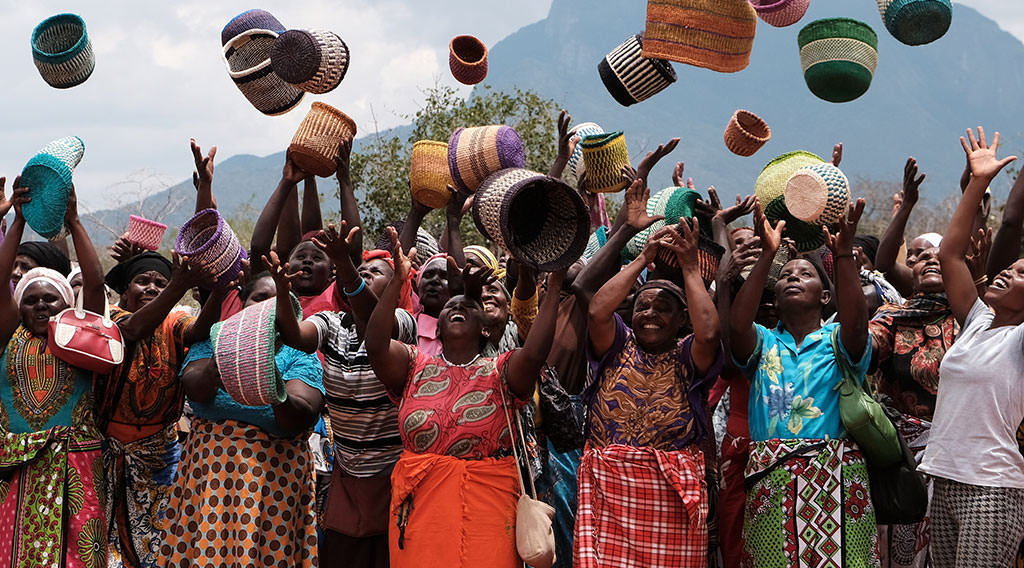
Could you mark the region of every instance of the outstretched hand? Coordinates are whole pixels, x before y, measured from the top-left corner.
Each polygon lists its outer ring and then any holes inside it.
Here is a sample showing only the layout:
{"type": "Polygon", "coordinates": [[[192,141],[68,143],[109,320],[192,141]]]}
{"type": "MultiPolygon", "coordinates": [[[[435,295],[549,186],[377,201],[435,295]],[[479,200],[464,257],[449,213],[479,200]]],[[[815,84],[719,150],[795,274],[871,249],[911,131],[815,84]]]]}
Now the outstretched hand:
{"type": "Polygon", "coordinates": [[[925,174],[918,175],[918,168],[916,159],[912,157],[908,157],[905,166],[903,184],[903,188],[901,194],[902,200],[901,205],[912,207],[916,204],[919,198],[919,188],[926,176],[925,174]]]}
{"type": "Polygon", "coordinates": [[[833,149],[831,162],[834,167],[839,167],[843,156],[843,144],[840,142],[835,145],[833,149]]]}
{"type": "Polygon", "coordinates": [[[865,207],[865,200],[862,198],[858,198],[855,203],[849,204],[847,214],[838,223],[839,231],[833,235],[827,227],[823,227],[827,245],[835,257],[852,254],[853,240],[856,234],[857,228],[865,207]]]}
{"type": "Polygon", "coordinates": [[[560,160],[568,160],[569,156],[573,153],[575,146],[580,137],[570,132],[569,127],[571,121],[571,117],[567,111],[563,109],[559,112],[558,123],[558,151],[557,158],[560,160]]]}
{"type": "Polygon", "coordinates": [[[217,146],[212,146],[209,150],[208,154],[204,157],[200,147],[194,138],[190,138],[190,145],[194,160],[196,169],[193,173],[193,185],[197,190],[201,184],[211,185],[214,172],[214,160],[217,150],[217,146]]]}
{"type": "Polygon", "coordinates": [[[678,230],[670,232],[663,241],[661,247],[675,254],[676,265],[680,267],[697,267],[697,259],[699,228],[699,221],[696,217],[692,219],[692,229],[690,224],[691,220],[679,218],[678,230]]]}
{"type": "Polygon", "coordinates": [[[270,251],[268,255],[263,255],[262,260],[264,264],[268,269],[277,287],[277,294],[286,294],[290,292],[291,288],[291,279],[297,277],[298,273],[289,275],[287,272],[288,266],[287,262],[282,263],[278,255],[275,251],[270,251]]]}
{"type": "Polygon", "coordinates": [[[638,231],[644,230],[658,221],[664,219],[664,215],[647,215],[647,206],[650,195],[650,190],[643,185],[641,181],[638,179],[633,181],[629,188],[625,191],[625,199],[626,225],[638,231]]]}
{"type": "Polygon", "coordinates": [[[416,257],[417,247],[412,247],[407,255],[403,249],[399,239],[399,234],[393,226],[388,226],[387,231],[393,253],[394,269],[394,274],[391,281],[405,282],[411,273],[412,269],[412,259],[416,257]]]}
{"type": "Polygon", "coordinates": [[[758,199],[755,198],[754,220],[753,224],[756,236],[758,237],[764,253],[774,256],[783,241],[783,233],[786,222],[781,220],[773,227],[765,215],[758,199]]]}
{"type": "Polygon", "coordinates": [[[967,128],[967,138],[960,137],[961,144],[966,153],[972,176],[991,180],[1007,165],[1016,160],[1018,156],[1008,156],[999,160],[996,155],[1000,135],[998,131],[994,134],[991,146],[987,142],[983,127],[978,126],[977,138],[971,128],[967,128]]]}
{"type": "Polygon", "coordinates": [[[681,138],[673,138],[666,143],[658,146],[656,150],[648,153],[640,163],[636,169],[638,178],[642,180],[646,186],[650,173],[659,161],[673,151],[679,144],[681,138]]]}
{"type": "Polygon", "coordinates": [[[986,274],[987,264],[992,242],[993,230],[990,226],[986,228],[979,228],[975,234],[971,236],[971,241],[965,255],[965,261],[970,271],[973,278],[978,279],[986,274]]]}
{"type": "Polygon", "coordinates": [[[332,223],[324,230],[312,238],[312,242],[337,264],[342,259],[349,258],[352,241],[360,229],[358,226],[354,226],[349,230],[347,222],[343,220],[338,228],[332,223]]]}
{"type": "Polygon", "coordinates": [[[464,288],[463,294],[467,297],[480,301],[482,297],[482,291],[484,286],[496,282],[497,278],[494,274],[493,269],[485,267],[474,267],[468,264],[460,268],[453,257],[447,256],[448,267],[460,273],[461,278],[464,288]]]}
{"type": "Polygon", "coordinates": [[[115,261],[119,263],[129,259],[146,251],[145,248],[128,240],[128,233],[124,233],[116,239],[110,248],[110,255],[115,261]]]}

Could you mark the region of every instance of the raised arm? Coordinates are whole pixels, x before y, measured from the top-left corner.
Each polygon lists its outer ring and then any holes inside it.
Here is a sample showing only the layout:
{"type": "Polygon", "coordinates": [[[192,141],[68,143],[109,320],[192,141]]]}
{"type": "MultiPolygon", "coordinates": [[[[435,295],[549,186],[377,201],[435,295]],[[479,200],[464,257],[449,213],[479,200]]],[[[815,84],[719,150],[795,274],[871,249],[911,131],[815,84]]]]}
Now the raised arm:
{"type": "Polygon", "coordinates": [[[522,349],[516,350],[508,359],[509,368],[508,379],[511,392],[520,399],[526,400],[532,396],[536,382],[544,365],[554,338],[559,299],[559,292],[567,270],[563,269],[549,274],[547,281],[548,288],[530,332],[522,349]]]}
{"type": "Polygon", "coordinates": [[[383,293],[371,315],[365,337],[365,343],[370,362],[376,376],[387,389],[395,394],[402,393],[408,378],[410,355],[408,348],[402,342],[392,339],[392,333],[395,310],[398,306],[402,284],[408,277],[411,270],[411,261],[405,254],[394,229],[389,227],[388,231],[394,250],[395,274],[383,293]]]}
{"type": "MultiPolygon", "coordinates": [[[[0,339],[3,345],[7,344],[20,322],[19,310],[14,301],[10,284],[18,247],[21,241],[25,226],[25,220],[20,207],[31,199],[28,195],[29,188],[20,188],[20,176],[14,179],[11,201],[16,214],[0,245],[0,339]]],[[[6,178],[0,176],[0,192],[6,183],[6,178]]]]}
{"type": "MultiPolygon", "coordinates": [[[[118,326],[121,331],[123,339],[127,342],[135,342],[141,339],[152,336],[154,332],[161,324],[180,299],[193,287],[198,285],[203,281],[202,272],[205,267],[193,267],[187,262],[181,262],[175,252],[173,256],[173,267],[171,276],[163,290],[151,301],[147,303],[134,312],[118,322],[118,326]]],[[[196,341],[187,341],[187,345],[196,341]]],[[[213,299],[212,294],[207,303],[213,299]]]]}
{"type": "Polygon", "coordinates": [[[992,145],[988,145],[983,128],[979,126],[977,139],[971,129],[967,129],[967,138],[960,137],[961,144],[966,153],[971,170],[971,177],[940,245],[939,259],[941,264],[943,281],[952,312],[962,325],[979,296],[965,258],[971,236],[972,224],[986,189],[1002,168],[1018,158],[1012,155],[998,160],[996,153],[1000,133],[995,133],[992,145]]]}
{"type": "MultiPolygon", "coordinates": [[[[354,192],[354,185],[351,179],[351,168],[350,164],[351,148],[351,141],[346,140],[340,145],[337,163],[336,177],[339,185],[339,196],[342,219],[349,228],[361,227],[362,223],[358,205],[354,192]]],[[[363,240],[362,231],[357,231],[351,235],[351,240],[349,244],[349,252],[350,262],[356,267],[362,262],[363,240]]],[[[340,261],[335,260],[336,267],[340,261]]],[[[345,235],[343,229],[340,234],[345,235]]],[[[319,216],[319,205],[317,209],[319,216]]],[[[413,236],[415,243],[415,232],[413,236]]],[[[322,226],[322,219],[319,224],[322,226]]]]}
{"type": "Polygon", "coordinates": [[[760,242],[762,253],[733,301],[729,327],[729,343],[734,358],[740,361],[748,361],[757,344],[757,332],[754,323],[769,272],[776,253],[782,242],[782,235],[786,221],[779,221],[774,228],[770,225],[758,201],[754,213],[754,224],[755,232],[760,242]]]}
{"type": "MultiPolygon", "coordinates": [[[[400,236],[400,243],[404,251],[411,251],[416,245],[417,237],[417,233],[425,217],[432,209],[416,200],[415,197],[411,197],[410,209],[403,224],[400,236]]],[[[420,258],[419,262],[425,262],[427,258],[420,258]]]]}
{"type": "Polygon", "coordinates": [[[194,160],[196,169],[193,173],[193,184],[197,191],[195,213],[210,208],[216,209],[216,202],[212,190],[212,182],[214,170],[214,160],[217,150],[216,146],[211,147],[207,155],[203,157],[201,149],[193,138],[189,141],[194,160]]]}
{"type": "MultiPolygon", "coordinates": [[[[255,224],[251,241],[249,254],[252,261],[251,272],[256,275],[266,269],[261,259],[270,252],[276,228],[286,201],[295,189],[297,183],[305,177],[305,173],[292,162],[290,156],[286,156],[286,161],[279,184],[268,200],[255,224]]],[[[282,251],[286,256],[289,251],[282,251]]]]}
{"type": "Polygon", "coordinates": [[[858,266],[852,250],[852,244],[860,218],[865,206],[865,200],[861,198],[854,204],[850,204],[847,216],[839,222],[839,232],[835,235],[830,234],[827,228],[824,229],[835,263],[835,284],[837,299],[837,310],[840,327],[840,339],[847,352],[854,361],[860,360],[867,348],[868,336],[868,321],[869,317],[866,300],[860,286],[858,266]]]}
{"type": "Polygon", "coordinates": [[[316,177],[311,175],[306,177],[304,181],[301,213],[300,220],[300,231],[302,235],[312,232],[324,229],[319,193],[316,181],[316,177]]]}
{"type": "Polygon", "coordinates": [[[673,231],[669,233],[662,246],[674,252],[682,272],[687,302],[687,308],[693,331],[693,341],[691,345],[691,357],[697,371],[703,374],[714,364],[721,350],[721,332],[718,314],[714,302],[708,293],[698,267],[697,253],[698,249],[699,221],[695,218],[691,229],[688,220],[679,218],[679,232],[673,231]]]}
{"type": "Polygon", "coordinates": [[[362,250],[356,250],[356,242],[361,232],[359,226],[352,226],[343,221],[337,230],[332,223],[322,235],[313,239],[314,244],[332,259],[336,267],[338,285],[346,297],[356,324],[358,336],[362,337],[368,322],[379,300],[365,284],[352,260],[353,256],[362,250]]]}
{"type": "Polygon", "coordinates": [[[81,271],[83,283],[81,291],[84,309],[97,313],[103,313],[107,303],[104,281],[104,277],[98,254],[79,217],[77,205],[77,197],[74,185],[72,185],[65,215],[65,224],[70,233],[81,271]]]}
{"type": "Polygon", "coordinates": [[[1018,259],[1020,255],[1022,232],[1022,224],[1024,224],[1024,171],[1018,175],[1007,199],[1003,213],[1002,221],[993,239],[985,274],[991,279],[1018,259]]]}
{"type": "Polygon", "coordinates": [[[319,347],[319,336],[315,325],[307,321],[299,321],[290,297],[291,287],[291,280],[295,276],[287,274],[287,263],[281,263],[279,256],[272,250],[269,255],[264,257],[263,262],[269,269],[277,290],[275,302],[276,327],[283,344],[306,353],[314,353],[319,347]]]}
{"type": "Polygon", "coordinates": [[[558,149],[556,157],[548,173],[549,176],[556,178],[561,178],[569,158],[572,154],[579,137],[569,132],[569,125],[572,117],[564,109],[560,111],[558,119],[558,149]]]}
{"type": "Polygon", "coordinates": [[[463,213],[463,206],[468,196],[467,194],[457,191],[450,185],[448,189],[453,193],[446,207],[446,230],[448,250],[446,251],[449,256],[454,259],[458,266],[463,267],[466,265],[463,243],[461,232],[461,224],[463,213]]]}
{"type": "MultiPolygon", "coordinates": [[[[276,230],[276,245],[274,249],[287,258],[292,250],[301,242],[302,238],[298,190],[289,191],[287,199],[283,202],[283,207],[279,212],[276,230]]],[[[309,180],[311,176],[307,176],[304,180],[309,180]]]]}
{"type": "Polygon", "coordinates": [[[910,156],[906,162],[900,204],[881,239],[876,253],[875,266],[876,270],[883,273],[888,281],[905,297],[910,297],[913,293],[913,282],[912,271],[908,267],[897,262],[899,250],[905,239],[905,230],[911,213],[919,198],[919,188],[926,176],[922,173],[919,177],[916,159],[910,156]]]}

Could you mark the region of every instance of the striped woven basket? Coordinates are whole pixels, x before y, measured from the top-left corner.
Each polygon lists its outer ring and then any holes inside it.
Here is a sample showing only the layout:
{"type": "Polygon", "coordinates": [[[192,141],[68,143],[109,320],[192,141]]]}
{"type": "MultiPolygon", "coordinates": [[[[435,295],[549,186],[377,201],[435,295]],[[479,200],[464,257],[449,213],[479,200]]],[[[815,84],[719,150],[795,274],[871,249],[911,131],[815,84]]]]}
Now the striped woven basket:
{"type": "Polygon", "coordinates": [[[468,192],[475,192],[484,179],[495,172],[508,168],[521,168],[525,166],[525,154],[521,140],[517,132],[511,127],[502,125],[490,125],[477,127],[459,128],[454,131],[448,142],[448,161],[450,173],[456,188],[468,192]]]}
{"type": "Polygon", "coordinates": [[[832,102],[848,102],[860,97],[869,89],[878,60],[877,35],[867,24],[850,18],[831,18],[811,22],[798,33],[801,62],[805,80],[812,93],[824,100],[832,102]]]}
{"type": "Polygon", "coordinates": [[[283,114],[294,108],[301,100],[305,92],[280,78],[273,70],[270,59],[270,52],[278,36],[277,32],[260,29],[250,29],[232,38],[225,46],[223,54],[229,74],[235,84],[255,108],[264,114],[272,116],[283,114]]]}
{"type": "Polygon", "coordinates": [[[778,221],[783,219],[786,223],[783,235],[794,241],[799,252],[807,252],[815,250],[825,245],[825,239],[822,229],[822,225],[802,221],[796,218],[789,212],[784,196],[780,196],[774,201],[768,204],[765,209],[765,213],[768,218],[778,221]]]}
{"type": "MultiPolygon", "coordinates": [[[[572,153],[568,159],[568,166],[572,176],[578,180],[585,171],[585,165],[582,158],[582,147],[577,143],[572,153]]],[[[604,134],[603,128],[595,123],[591,122],[586,122],[575,126],[570,129],[570,133],[579,137],[581,142],[587,135],[604,134]]]]}
{"type": "Polygon", "coordinates": [[[488,48],[478,39],[469,35],[461,35],[453,38],[449,45],[449,65],[453,77],[461,83],[468,85],[474,85],[484,80],[488,71],[488,48]]]}
{"type": "Polygon", "coordinates": [[[726,147],[735,154],[746,157],[753,155],[771,138],[771,130],[765,121],[755,114],[745,110],[737,110],[732,116],[723,134],[726,147]]]}
{"type": "Polygon", "coordinates": [[[274,72],[285,81],[308,93],[321,94],[329,92],[338,86],[348,71],[350,54],[348,47],[336,33],[325,30],[314,29],[310,30],[289,30],[279,36],[272,46],[270,57],[274,72]]]}
{"type": "Polygon", "coordinates": [[[481,232],[511,254],[517,260],[539,271],[556,271],[567,267],[580,258],[587,244],[590,224],[588,210],[580,194],[560,180],[521,168],[508,168],[492,174],[481,183],[473,201],[472,211],[475,224],[481,232]]]}
{"type": "Polygon", "coordinates": [[[586,176],[585,189],[593,193],[607,193],[620,191],[628,187],[628,182],[622,177],[622,168],[629,165],[629,155],[624,133],[620,131],[600,134],[590,135],[582,139],[578,144],[582,149],[582,154],[586,169],[586,176]]]}
{"type": "Polygon", "coordinates": [[[51,16],[35,27],[32,34],[31,41],[34,63],[45,82],[55,88],[70,88],[85,82],[93,73],[95,66],[95,55],[88,36],[84,20],[78,15],[68,13],[51,16]]]}
{"type": "Polygon", "coordinates": [[[240,13],[229,21],[222,30],[221,35],[222,47],[227,45],[227,43],[237,36],[247,31],[255,29],[260,30],[267,30],[275,32],[279,34],[284,32],[287,28],[270,13],[265,10],[259,9],[252,9],[240,13]]]}
{"type": "Polygon", "coordinates": [[[606,88],[616,101],[623,106],[628,106],[647,99],[665,89],[677,80],[677,76],[669,61],[655,58],[647,58],[642,55],[642,38],[639,33],[627,39],[604,57],[598,66],[599,75],[606,88]]]}
{"type": "Polygon", "coordinates": [[[149,250],[158,250],[166,230],[167,226],[161,223],[143,218],[135,215],[130,215],[127,233],[127,241],[149,250]]]}
{"type": "Polygon", "coordinates": [[[805,252],[818,248],[825,242],[820,226],[802,221],[794,217],[786,207],[785,191],[788,181],[796,171],[806,166],[812,166],[824,163],[822,159],[814,154],[804,151],[794,151],[782,155],[769,162],[755,181],[755,194],[764,208],[766,217],[773,221],[786,220],[785,235],[795,241],[799,250],[805,252]]]}
{"type": "Polygon", "coordinates": [[[199,211],[181,227],[175,245],[175,253],[210,267],[214,274],[216,286],[225,286],[236,279],[242,270],[242,261],[248,258],[247,252],[242,246],[234,232],[215,208],[199,211]]]}
{"type": "Polygon", "coordinates": [[[309,112],[303,120],[292,140],[288,151],[295,164],[305,172],[322,177],[331,176],[336,170],[340,144],[353,139],[357,131],[355,122],[338,109],[318,101],[313,103],[309,112]]]}
{"type": "Polygon", "coordinates": [[[694,207],[699,196],[697,192],[686,188],[670,187],[662,190],[650,198],[647,205],[647,214],[652,216],[657,215],[665,216],[664,220],[657,221],[649,227],[641,231],[628,241],[622,252],[622,257],[625,262],[630,262],[639,256],[651,236],[665,226],[678,223],[680,218],[692,219],[694,215],[694,207]]]}
{"type": "Polygon", "coordinates": [[[829,225],[835,223],[845,215],[850,199],[849,182],[841,170],[828,162],[799,168],[789,179],[785,191],[785,202],[788,210],[796,219],[821,225],[829,225]]]}
{"type": "Polygon", "coordinates": [[[737,72],[747,67],[754,40],[757,18],[753,7],[745,0],[648,0],[643,47],[643,56],[651,58],[661,58],[722,72],[737,72]]]}
{"type": "Polygon", "coordinates": [[[49,239],[60,239],[64,234],[64,219],[72,184],[73,171],[84,155],[85,147],[84,142],[76,136],[68,136],[50,142],[28,161],[21,174],[21,186],[29,188],[30,201],[22,206],[22,212],[28,225],[38,234],[49,239]]]}
{"type": "Polygon", "coordinates": [[[897,40],[907,45],[915,46],[930,43],[942,37],[948,30],[951,24],[952,14],[952,8],[950,0],[877,0],[879,10],[886,28],[897,40]]]}
{"type": "Polygon", "coordinates": [[[810,4],[810,0],[750,0],[751,3],[758,17],[763,21],[775,27],[786,27],[797,23],[805,14],[810,4]]]}
{"type": "Polygon", "coordinates": [[[448,165],[448,143],[421,139],[413,144],[410,169],[410,190],[413,197],[419,202],[434,209],[445,207],[449,201],[451,195],[447,187],[453,183],[448,165]]]}
{"type": "MultiPolygon", "coordinates": [[[[276,299],[269,299],[249,307],[212,327],[211,333],[214,355],[224,389],[235,401],[248,406],[264,406],[278,404],[286,399],[285,383],[275,361],[278,333],[276,327],[276,299]]],[[[295,296],[290,294],[295,314],[301,319],[302,311],[295,296]]]]}

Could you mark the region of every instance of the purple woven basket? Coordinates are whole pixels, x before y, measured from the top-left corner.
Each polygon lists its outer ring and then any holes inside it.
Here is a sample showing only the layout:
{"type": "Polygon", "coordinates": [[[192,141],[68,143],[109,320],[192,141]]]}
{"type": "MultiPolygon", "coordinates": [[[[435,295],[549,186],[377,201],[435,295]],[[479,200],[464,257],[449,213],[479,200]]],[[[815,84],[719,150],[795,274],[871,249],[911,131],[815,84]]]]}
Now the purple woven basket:
{"type": "Polygon", "coordinates": [[[210,266],[215,275],[216,286],[224,286],[235,280],[241,272],[242,260],[248,258],[236,235],[217,210],[212,208],[200,211],[182,226],[176,239],[175,252],[192,260],[210,266]]]}
{"type": "Polygon", "coordinates": [[[279,33],[285,32],[286,28],[273,15],[266,11],[261,9],[252,9],[241,13],[228,22],[222,30],[221,35],[222,47],[226,45],[232,39],[244,32],[253,29],[269,30],[279,33]]]}
{"type": "Polygon", "coordinates": [[[502,125],[491,125],[466,128],[461,127],[455,130],[448,143],[448,160],[451,177],[457,189],[474,193],[486,177],[505,168],[525,168],[525,154],[521,139],[516,131],[511,127],[502,125]]]}

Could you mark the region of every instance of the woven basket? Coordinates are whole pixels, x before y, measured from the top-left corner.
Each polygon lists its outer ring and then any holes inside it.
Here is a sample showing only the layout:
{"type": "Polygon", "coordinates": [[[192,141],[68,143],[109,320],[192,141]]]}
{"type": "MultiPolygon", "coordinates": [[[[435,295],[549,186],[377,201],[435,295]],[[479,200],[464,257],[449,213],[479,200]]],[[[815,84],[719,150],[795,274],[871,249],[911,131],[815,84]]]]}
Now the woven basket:
{"type": "Polygon", "coordinates": [[[803,28],[798,34],[801,62],[805,80],[812,93],[824,100],[832,102],[847,102],[862,96],[870,86],[878,62],[877,35],[866,23],[847,18],[832,18],[814,21],[803,28]]]}
{"type": "Polygon", "coordinates": [[[951,24],[952,14],[952,7],[949,0],[876,0],[886,28],[897,40],[907,45],[915,46],[930,43],[942,37],[948,30],[951,24]]]}
{"type": "MultiPolygon", "coordinates": [[[[269,299],[249,307],[212,327],[211,334],[215,359],[224,389],[235,401],[248,406],[263,406],[279,404],[286,399],[285,383],[275,361],[278,335],[276,327],[276,299],[269,299]]],[[[297,317],[301,319],[302,311],[295,295],[290,295],[297,317]]]]}
{"type": "Polygon", "coordinates": [[[276,19],[273,15],[266,11],[261,9],[252,9],[241,13],[236,16],[229,21],[222,30],[221,37],[222,47],[227,45],[227,43],[240,34],[253,29],[268,30],[275,32],[279,34],[284,32],[287,28],[276,19]]]}
{"type": "Polygon", "coordinates": [[[56,238],[63,234],[65,216],[68,198],[71,190],[73,169],[81,162],[85,149],[83,141],[74,135],[52,141],[44,146],[26,165],[21,174],[21,186],[29,188],[31,200],[22,206],[22,212],[29,226],[37,233],[45,238],[56,238]]]}
{"type": "Polygon", "coordinates": [[[225,286],[237,278],[242,268],[242,260],[249,257],[230,227],[216,209],[206,209],[197,213],[181,226],[175,245],[175,252],[201,264],[210,265],[215,277],[216,286],[225,286]]]}
{"type": "MultiPolygon", "coordinates": [[[[585,172],[585,165],[582,159],[582,148],[578,142],[568,160],[568,167],[573,176],[578,180],[581,175],[585,172]]],[[[604,132],[603,128],[595,123],[591,122],[586,122],[575,126],[570,129],[570,133],[580,137],[580,141],[588,135],[603,134],[604,132]]]]}
{"type": "Polygon", "coordinates": [[[629,165],[628,149],[623,131],[612,132],[587,136],[580,141],[578,145],[581,149],[584,163],[586,168],[586,190],[595,193],[607,193],[620,191],[630,184],[622,177],[622,168],[629,165]]]}
{"type": "Polygon", "coordinates": [[[166,225],[134,215],[130,215],[127,233],[127,241],[149,250],[157,250],[160,246],[167,227],[166,225]]]}
{"type": "Polygon", "coordinates": [[[824,163],[823,159],[812,153],[801,150],[787,153],[773,159],[765,166],[755,182],[755,194],[764,208],[777,199],[784,196],[787,182],[796,171],[803,167],[824,163]]]}
{"type": "Polygon", "coordinates": [[[590,223],[588,210],[579,193],[560,180],[521,168],[508,168],[492,174],[481,183],[473,201],[472,212],[477,228],[519,261],[539,271],[556,271],[568,267],[582,255],[588,240],[590,223]]]}
{"type": "Polygon", "coordinates": [[[321,94],[334,90],[340,83],[348,71],[350,54],[348,47],[337,34],[329,31],[313,29],[314,30],[290,30],[280,35],[272,46],[270,57],[274,72],[285,81],[308,93],[321,94]]]}
{"type": "Polygon", "coordinates": [[[661,58],[722,72],[737,72],[748,66],[755,34],[757,17],[753,8],[746,0],[649,0],[647,4],[646,24],[643,46],[643,56],[651,58],[661,58]]]}
{"type": "Polygon", "coordinates": [[[295,107],[306,93],[283,80],[273,71],[270,60],[270,52],[278,36],[277,32],[260,29],[251,29],[233,37],[226,45],[223,53],[229,75],[239,89],[255,108],[264,114],[272,116],[286,113],[295,107]]]}
{"type": "Polygon", "coordinates": [[[31,41],[34,63],[45,82],[54,88],[68,88],[81,84],[90,77],[95,67],[95,55],[88,36],[84,20],[76,14],[60,14],[46,19],[33,30],[31,41]]]}
{"type": "Polygon", "coordinates": [[[804,16],[810,4],[810,0],[749,0],[759,18],[770,25],[777,27],[786,27],[795,24],[804,16]]]}
{"type": "MultiPolygon", "coordinates": [[[[721,259],[726,249],[707,236],[698,235],[697,267],[706,287],[710,285],[715,279],[721,259]]],[[[674,252],[662,248],[658,252],[658,260],[672,267],[678,268],[678,260],[674,252]]]]}
{"type": "Polygon", "coordinates": [[[488,63],[487,59],[488,49],[479,39],[468,35],[461,35],[453,38],[449,45],[450,52],[449,63],[453,77],[461,83],[468,85],[474,85],[484,80],[488,71],[488,63]]]}
{"type": "Polygon", "coordinates": [[[352,119],[339,110],[318,101],[313,103],[309,112],[303,120],[292,140],[288,151],[295,164],[305,172],[322,177],[331,176],[336,170],[340,144],[345,141],[352,140],[357,132],[356,125],[352,119]]]}
{"type": "Polygon", "coordinates": [[[794,241],[799,252],[808,252],[819,248],[824,245],[825,239],[822,229],[822,225],[804,222],[794,217],[788,210],[784,196],[780,196],[765,208],[766,217],[777,221],[782,220],[786,221],[786,226],[783,234],[794,241]]]}
{"type": "Polygon", "coordinates": [[[448,186],[453,185],[448,164],[448,144],[444,142],[422,140],[413,143],[410,171],[410,190],[414,198],[421,203],[434,209],[445,207],[449,201],[450,197],[448,186]]]}
{"type": "Polygon", "coordinates": [[[495,172],[508,168],[521,168],[525,166],[525,155],[521,139],[514,129],[507,126],[491,125],[456,129],[450,138],[448,144],[448,161],[450,173],[456,188],[474,193],[484,179],[495,172]]]}
{"type": "Polygon", "coordinates": [[[756,115],[746,110],[737,110],[731,118],[723,134],[726,147],[735,154],[746,157],[753,155],[771,138],[771,130],[765,121],[756,115]]]}
{"type": "Polygon", "coordinates": [[[670,187],[660,191],[648,200],[647,209],[647,215],[662,215],[666,219],[657,221],[649,227],[641,231],[628,241],[622,252],[622,259],[626,262],[630,262],[639,256],[651,236],[665,226],[678,223],[680,218],[692,219],[694,215],[694,208],[700,193],[684,188],[670,187]]]}
{"type": "Polygon", "coordinates": [[[628,106],[647,99],[665,89],[677,80],[677,76],[669,61],[655,58],[647,58],[642,55],[642,36],[637,34],[629,38],[604,57],[598,66],[599,75],[606,88],[616,101],[623,106],[628,106]]]}
{"type": "Polygon", "coordinates": [[[785,191],[785,199],[786,207],[793,216],[800,220],[821,225],[833,224],[845,215],[850,198],[849,182],[841,170],[829,163],[822,163],[801,168],[789,178],[785,191]]]}

